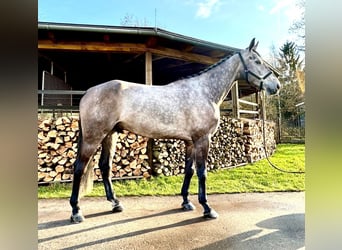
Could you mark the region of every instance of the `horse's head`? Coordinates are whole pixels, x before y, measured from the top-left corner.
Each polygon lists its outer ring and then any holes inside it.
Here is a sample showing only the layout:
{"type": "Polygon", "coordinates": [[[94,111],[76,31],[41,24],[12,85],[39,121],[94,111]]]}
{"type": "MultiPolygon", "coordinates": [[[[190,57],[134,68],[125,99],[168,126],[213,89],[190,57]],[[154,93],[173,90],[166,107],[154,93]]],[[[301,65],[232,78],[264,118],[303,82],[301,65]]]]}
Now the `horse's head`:
{"type": "Polygon", "coordinates": [[[241,61],[241,65],[242,65],[240,73],[241,79],[243,79],[255,87],[260,90],[265,90],[267,94],[276,94],[281,86],[279,81],[273,73],[265,64],[263,60],[260,55],[255,51],[259,43],[255,43],[255,38],[253,38],[248,48],[238,53],[241,61]]]}

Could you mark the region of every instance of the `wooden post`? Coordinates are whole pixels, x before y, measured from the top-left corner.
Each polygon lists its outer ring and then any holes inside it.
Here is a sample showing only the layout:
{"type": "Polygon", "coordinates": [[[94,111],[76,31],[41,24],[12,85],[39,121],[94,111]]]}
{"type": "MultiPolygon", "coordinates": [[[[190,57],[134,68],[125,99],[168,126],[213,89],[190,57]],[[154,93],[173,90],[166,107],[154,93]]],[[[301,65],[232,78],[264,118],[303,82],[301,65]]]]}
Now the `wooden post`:
{"type": "Polygon", "coordinates": [[[232,106],[233,113],[233,117],[240,119],[239,101],[238,85],[238,81],[235,81],[233,84],[231,91],[232,100],[233,108],[232,106]]]}
{"type": "MultiPolygon", "coordinates": [[[[152,53],[150,52],[146,52],[145,55],[145,84],[148,85],[152,85],[152,53]]],[[[154,173],[153,162],[153,151],[154,139],[150,137],[147,143],[147,152],[149,165],[151,168],[154,173]]]]}
{"type": "Polygon", "coordinates": [[[258,104],[256,112],[257,110],[258,112],[258,113],[255,117],[255,119],[259,119],[261,118],[260,114],[261,116],[260,111],[261,113],[260,109],[261,111],[261,106],[259,98],[259,92],[256,92],[255,95],[255,102],[258,104]]]}
{"type": "Polygon", "coordinates": [[[260,91],[259,94],[261,101],[261,115],[262,119],[266,120],[267,119],[266,114],[266,96],[265,92],[260,91]]]}
{"type": "Polygon", "coordinates": [[[152,53],[150,52],[146,52],[145,55],[145,84],[150,85],[152,85],[152,53]]]}

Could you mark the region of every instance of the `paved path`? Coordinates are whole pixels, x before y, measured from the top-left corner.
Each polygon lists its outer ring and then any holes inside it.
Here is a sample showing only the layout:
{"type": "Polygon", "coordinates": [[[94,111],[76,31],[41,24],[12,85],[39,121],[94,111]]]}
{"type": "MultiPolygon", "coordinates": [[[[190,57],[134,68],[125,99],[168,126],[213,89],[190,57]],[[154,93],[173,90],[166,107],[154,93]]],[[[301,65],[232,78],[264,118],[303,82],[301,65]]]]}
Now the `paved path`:
{"type": "Polygon", "coordinates": [[[80,205],[86,218],[83,223],[73,224],[69,223],[70,207],[67,199],[60,199],[38,200],[38,249],[137,249],[141,250],[166,249],[256,249],[304,249],[305,192],[290,192],[286,193],[260,193],[211,195],[207,196],[210,204],[219,214],[219,219],[202,219],[202,208],[197,201],[197,196],[190,196],[197,209],[189,212],[180,211],[181,196],[155,197],[125,197],[119,198],[125,208],[123,212],[114,214],[110,212],[111,204],[103,198],[82,198],[80,205]]]}

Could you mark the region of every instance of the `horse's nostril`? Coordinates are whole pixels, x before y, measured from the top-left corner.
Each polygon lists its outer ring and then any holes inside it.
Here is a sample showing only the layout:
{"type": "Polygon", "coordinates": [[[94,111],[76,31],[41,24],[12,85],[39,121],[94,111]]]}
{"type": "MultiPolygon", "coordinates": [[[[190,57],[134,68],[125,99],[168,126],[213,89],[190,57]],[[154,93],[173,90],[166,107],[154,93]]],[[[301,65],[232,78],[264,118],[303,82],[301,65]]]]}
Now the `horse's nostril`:
{"type": "Polygon", "coordinates": [[[277,84],[277,89],[279,90],[281,87],[280,83],[277,84]]]}

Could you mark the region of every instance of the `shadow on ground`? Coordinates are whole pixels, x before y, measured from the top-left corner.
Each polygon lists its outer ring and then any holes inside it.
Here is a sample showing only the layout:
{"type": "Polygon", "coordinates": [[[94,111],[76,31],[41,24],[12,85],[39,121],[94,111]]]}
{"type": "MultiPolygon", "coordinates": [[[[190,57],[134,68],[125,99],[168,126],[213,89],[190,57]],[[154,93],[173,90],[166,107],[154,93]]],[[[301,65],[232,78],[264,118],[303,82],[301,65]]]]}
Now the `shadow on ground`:
{"type": "Polygon", "coordinates": [[[256,224],[261,229],[255,229],[239,234],[231,236],[225,239],[196,249],[201,249],[205,250],[212,249],[218,250],[219,249],[275,249],[299,249],[305,246],[305,214],[290,214],[288,215],[279,216],[262,221],[256,224]],[[264,229],[274,229],[275,231],[265,234],[262,233],[264,229]]]}

